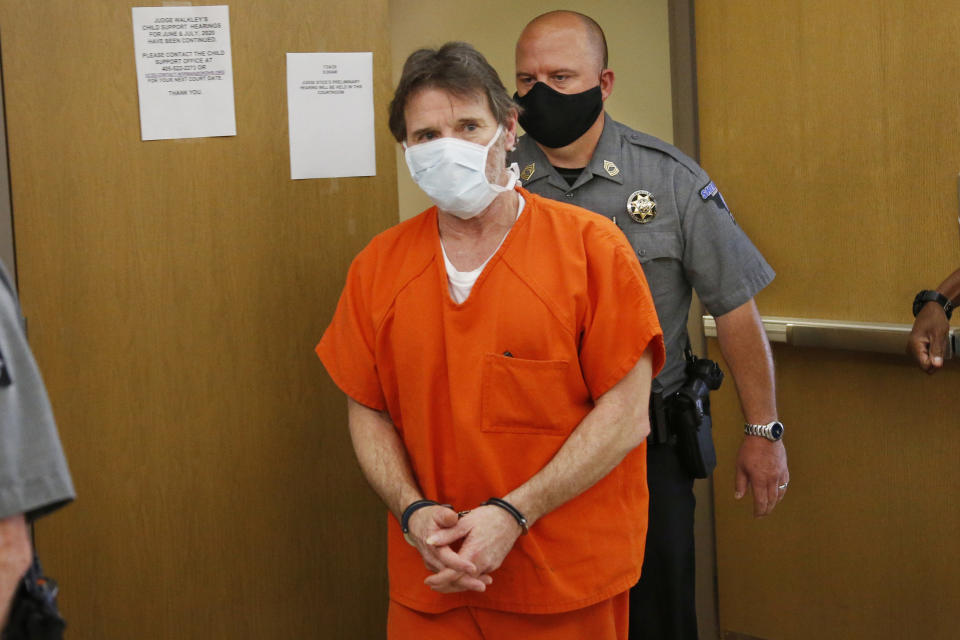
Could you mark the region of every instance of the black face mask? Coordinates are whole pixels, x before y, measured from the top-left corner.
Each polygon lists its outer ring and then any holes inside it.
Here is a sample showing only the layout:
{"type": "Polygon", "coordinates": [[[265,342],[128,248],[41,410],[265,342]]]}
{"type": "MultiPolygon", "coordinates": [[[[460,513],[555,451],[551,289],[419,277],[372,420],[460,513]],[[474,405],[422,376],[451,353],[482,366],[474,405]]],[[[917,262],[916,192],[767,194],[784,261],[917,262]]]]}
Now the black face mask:
{"type": "Polygon", "coordinates": [[[583,135],[596,121],[603,109],[602,93],[599,85],[586,91],[575,94],[561,94],[542,82],[538,82],[522,97],[515,93],[514,100],[525,110],[519,118],[519,124],[540,144],[549,148],[559,148],[569,145],[583,135]]]}

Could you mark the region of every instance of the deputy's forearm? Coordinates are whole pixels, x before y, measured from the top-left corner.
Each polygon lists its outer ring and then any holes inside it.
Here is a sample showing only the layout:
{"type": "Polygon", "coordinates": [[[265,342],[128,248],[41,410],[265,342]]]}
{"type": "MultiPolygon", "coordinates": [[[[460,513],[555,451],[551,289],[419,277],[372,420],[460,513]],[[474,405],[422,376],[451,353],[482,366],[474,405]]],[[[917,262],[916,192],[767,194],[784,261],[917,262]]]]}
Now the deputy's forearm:
{"type": "Polygon", "coordinates": [[[744,417],[747,422],[755,424],[765,424],[778,418],[776,403],[774,369],[771,349],[755,304],[752,299],[739,307],[716,318],[717,335],[721,351],[734,379],[744,417]]]}
{"type": "Polygon", "coordinates": [[[0,629],[6,625],[11,599],[15,593],[20,580],[29,567],[32,555],[27,526],[23,515],[19,514],[0,520],[0,629]]]}
{"type": "Polygon", "coordinates": [[[423,497],[416,482],[403,444],[392,422],[387,415],[360,404],[348,398],[348,414],[351,437],[359,464],[367,480],[391,512],[399,519],[404,509],[412,502],[423,497]]]}
{"type": "Polygon", "coordinates": [[[604,477],[619,464],[628,453],[641,443],[650,431],[648,409],[652,370],[652,358],[647,351],[628,374],[616,385],[598,399],[593,410],[584,418],[550,462],[528,481],[503,498],[522,512],[530,526],[541,517],[582,493],[604,477]]]}

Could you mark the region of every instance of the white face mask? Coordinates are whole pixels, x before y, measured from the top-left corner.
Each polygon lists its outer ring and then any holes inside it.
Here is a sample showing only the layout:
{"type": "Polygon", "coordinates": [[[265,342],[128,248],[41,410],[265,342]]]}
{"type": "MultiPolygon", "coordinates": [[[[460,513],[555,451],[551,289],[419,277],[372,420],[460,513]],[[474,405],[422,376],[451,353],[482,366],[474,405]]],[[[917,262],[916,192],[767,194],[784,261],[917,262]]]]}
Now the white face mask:
{"type": "Polygon", "coordinates": [[[519,169],[515,162],[509,169],[510,177],[507,186],[500,186],[489,182],[486,175],[487,154],[502,132],[502,124],[487,145],[481,145],[452,137],[445,137],[409,147],[404,143],[406,161],[413,179],[437,206],[441,210],[463,219],[470,219],[486,209],[499,193],[512,190],[518,178],[519,169]]]}

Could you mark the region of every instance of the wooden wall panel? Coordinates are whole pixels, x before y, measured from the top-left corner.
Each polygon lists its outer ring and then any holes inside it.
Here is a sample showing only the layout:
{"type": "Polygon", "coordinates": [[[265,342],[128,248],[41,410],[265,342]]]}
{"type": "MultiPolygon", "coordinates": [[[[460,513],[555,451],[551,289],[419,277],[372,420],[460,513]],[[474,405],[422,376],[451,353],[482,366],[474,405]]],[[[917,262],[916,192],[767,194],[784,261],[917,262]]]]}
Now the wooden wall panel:
{"type": "MultiPolygon", "coordinates": [[[[747,499],[737,503],[732,497],[732,469],[740,438],[735,429],[715,431],[718,456],[715,502],[720,628],[768,640],[898,640],[904,638],[952,640],[960,621],[956,603],[960,597],[960,559],[954,542],[960,538],[960,501],[950,487],[958,483],[956,420],[943,413],[956,396],[960,372],[955,365],[932,380],[899,356],[852,355],[841,351],[803,350],[777,344],[774,353],[777,364],[780,414],[785,424],[791,480],[787,496],[770,517],[755,521],[747,499]]],[[[740,409],[732,387],[720,391],[712,407],[733,426],[740,409]]],[[[719,346],[711,340],[711,354],[719,354],[719,346]]]]}
{"type": "Polygon", "coordinates": [[[393,144],[384,121],[391,90],[386,2],[231,2],[230,7],[238,136],[144,143],[140,140],[130,4],[105,1],[32,3],[9,0],[0,3],[0,20],[14,212],[22,297],[33,344],[47,381],[79,495],[77,503],[39,525],[38,541],[46,567],[62,584],[62,606],[73,638],[356,638],[382,635],[386,600],[384,512],[360,476],[346,432],[344,397],[330,382],[312,351],[334,309],[349,262],[372,235],[397,221],[393,144]],[[377,137],[377,177],[290,181],[284,54],[313,51],[373,51],[377,137]]]}
{"type": "MultiPolygon", "coordinates": [[[[763,315],[911,324],[910,304],[917,290],[933,287],[958,266],[957,173],[960,168],[959,62],[956,34],[960,28],[960,5],[931,1],[790,0],[782,2],[700,2],[696,14],[701,158],[739,221],[779,274],[757,300],[763,315]]],[[[960,479],[957,462],[960,434],[952,407],[960,374],[956,362],[931,379],[903,357],[776,347],[780,415],[785,423],[792,482],[785,500],[770,518],[754,522],[748,504],[732,500],[732,481],[722,477],[732,467],[740,437],[734,430],[717,429],[720,476],[715,483],[720,628],[765,639],[953,638],[960,623],[960,559],[955,542],[960,536],[960,511],[954,487],[960,479]]],[[[715,423],[737,424],[741,419],[732,384],[717,394],[715,423]]]]}
{"type": "Polygon", "coordinates": [[[782,2],[704,2],[696,5],[702,158],[714,165],[708,169],[723,176],[724,195],[738,219],[781,274],[761,298],[780,315],[887,322],[911,322],[909,302],[921,285],[934,286],[958,264],[957,176],[960,165],[960,111],[956,107],[960,63],[955,36],[960,20],[960,6],[928,0],[909,3],[870,0],[793,0],[782,2]],[[797,296],[797,291],[817,292],[816,296],[797,296]]]}

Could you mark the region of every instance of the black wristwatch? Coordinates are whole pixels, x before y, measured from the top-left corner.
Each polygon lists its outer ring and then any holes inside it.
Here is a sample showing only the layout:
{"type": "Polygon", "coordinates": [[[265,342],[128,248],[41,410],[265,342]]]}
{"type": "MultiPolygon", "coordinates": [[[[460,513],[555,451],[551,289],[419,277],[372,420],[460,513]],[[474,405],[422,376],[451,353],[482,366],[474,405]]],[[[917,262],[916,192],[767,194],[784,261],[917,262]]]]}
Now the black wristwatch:
{"type": "Polygon", "coordinates": [[[953,302],[941,293],[934,290],[922,290],[916,296],[913,303],[913,314],[915,318],[927,302],[937,302],[943,309],[948,320],[951,318],[952,312],[955,306],[953,302]]]}

